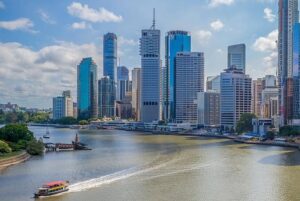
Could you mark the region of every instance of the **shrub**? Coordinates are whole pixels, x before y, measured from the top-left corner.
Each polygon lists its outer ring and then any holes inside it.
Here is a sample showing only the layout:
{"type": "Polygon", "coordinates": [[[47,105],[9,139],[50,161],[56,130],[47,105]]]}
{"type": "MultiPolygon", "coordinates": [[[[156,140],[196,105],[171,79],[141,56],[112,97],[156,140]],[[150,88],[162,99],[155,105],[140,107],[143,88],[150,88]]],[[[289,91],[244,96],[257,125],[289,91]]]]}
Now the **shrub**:
{"type": "Polygon", "coordinates": [[[9,147],[9,145],[3,141],[0,140],[0,153],[9,153],[13,150],[9,147]]]}
{"type": "Polygon", "coordinates": [[[27,145],[27,149],[26,147],[27,152],[31,155],[42,155],[44,150],[44,145],[42,141],[40,140],[32,139],[34,140],[29,141],[27,145]]]}

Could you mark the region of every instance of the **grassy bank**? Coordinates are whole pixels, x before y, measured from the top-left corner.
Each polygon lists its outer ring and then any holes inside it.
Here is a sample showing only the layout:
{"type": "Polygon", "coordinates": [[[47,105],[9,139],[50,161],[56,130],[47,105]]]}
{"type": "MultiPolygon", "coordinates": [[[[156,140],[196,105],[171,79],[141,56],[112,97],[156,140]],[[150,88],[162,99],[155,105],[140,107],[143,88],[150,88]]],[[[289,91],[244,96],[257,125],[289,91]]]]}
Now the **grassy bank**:
{"type": "Polygon", "coordinates": [[[13,157],[20,155],[24,153],[24,151],[16,151],[14,152],[2,154],[0,154],[0,161],[8,158],[13,157]]]}

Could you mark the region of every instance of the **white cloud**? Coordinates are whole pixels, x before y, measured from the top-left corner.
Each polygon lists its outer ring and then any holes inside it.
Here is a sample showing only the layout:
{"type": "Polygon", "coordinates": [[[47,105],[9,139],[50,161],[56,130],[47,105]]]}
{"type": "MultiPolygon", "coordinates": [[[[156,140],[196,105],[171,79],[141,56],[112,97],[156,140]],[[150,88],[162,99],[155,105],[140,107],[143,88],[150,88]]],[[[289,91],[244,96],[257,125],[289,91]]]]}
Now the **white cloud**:
{"type": "Polygon", "coordinates": [[[125,45],[123,46],[128,45],[133,46],[138,45],[138,41],[136,41],[132,39],[128,39],[122,36],[119,36],[118,39],[118,45],[121,46],[125,45]]]}
{"type": "Polygon", "coordinates": [[[83,21],[81,22],[76,22],[72,24],[72,28],[75,29],[86,29],[87,28],[87,24],[83,21]]]}
{"type": "Polygon", "coordinates": [[[0,2],[0,9],[4,9],[5,8],[5,4],[1,1],[0,2]]]}
{"type": "MultiPolygon", "coordinates": [[[[40,107],[51,106],[51,97],[59,95],[62,90],[68,89],[72,90],[75,98],[76,98],[76,67],[83,57],[93,57],[93,58],[97,64],[102,64],[101,53],[97,46],[93,44],[84,44],[80,45],[67,42],[62,42],[49,46],[47,46],[35,51],[19,43],[13,42],[8,43],[0,43],[0,91],[1,101],[14,101],[25,105],[27,104],[22,102],[26,100],[28,105],[35,105],[40,107]]],[[[102,72],[100,67],[98,65],[98,72],[102,72]]]]}
{"type": "Polygon", "coordinates": [[[206,42],[211,38],[212,34],[210,31],[204,30],[199,30],[195,32],[193,33],[195,34],[193,34],[199,43],[206,42]]]}
{"type": "Polygon", "coordinates": [[[277,49],[277,45],[276,41],[278,40],[278,30],[274,30],[265,37],[260,37],[254,42],[253,46],[254,50],[262,52],[271,52],[276,50],[277,49]]]}
{"type": "Polygon", "coordinates": [[[234,0],[210,0],[209,6],[214,7],[216,7],[222,5],[228,5],[226,6],[233,4],[234,2],[234,0]]]}
{"type": "Polygon", "coordinates": [[[224,26],[224,25],[222,21],[218,19],[218,20],[211,22],[211,24],[210,25],[213,30],[217,31],[221,30],[224,26]]]}
{"type": "Polygon", "coordinates": [[[278,30],[273,30],[273,31],[269,33],[266,37],[260,37],[254,42],[253,47],[255,51],[261,52],[266,54],[268,55],[263,58],[264,69],[265,67],[264,71],[268,74],[275,74],[278,63],[277,43],[276,42],[278,39],[278,30]]]}
{"type": "Polygon", "coordinates": [[[276,15],[272,13],[274,12],[269,8],[265,8],[264,11],[264,18],[268,20],[270,22],[274,22],[276,17],[276,15]]]}
{"type": "Polygon", "coordinates": [[[56,22],[52,19],[50,17],[45,11],[41,10],[38,11],[38,12],[41,17],[41,18],[45,23],[52,24],[56,24],[56,22]]]}
{"type": "Polygon", "coordinates": [[[113,12],[109,11],[104,8],[103,7],[98,10],[91,8],[86,4],[82,4],[77,2],[73,2],[72,4],[67,7],[68,11],[69,14],[73,16],[77,17],[83,20],[86,20],[92,22],[118,22],[122,21],[122,16],[114,14],[113,12]]]}
{"type": "Polygon", "coordinates": [[[9,30],[23,30],[31,32],[37,32],[31,29],[34,25],[32,21],[30,19],[26,18],[20,18],[15,20],[9,21],[0,21],[0,28],[6,29],[9,30]]]}

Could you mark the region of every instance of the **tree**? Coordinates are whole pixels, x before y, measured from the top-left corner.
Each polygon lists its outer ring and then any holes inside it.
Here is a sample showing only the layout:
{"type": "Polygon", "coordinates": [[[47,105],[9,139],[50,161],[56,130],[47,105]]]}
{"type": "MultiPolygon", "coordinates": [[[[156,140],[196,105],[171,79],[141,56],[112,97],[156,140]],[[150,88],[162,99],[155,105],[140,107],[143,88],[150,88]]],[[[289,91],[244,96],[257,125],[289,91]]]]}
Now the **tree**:
{"type": "Polygon", "coordinates": [[[9,145],[3,141],[0,140],[0,153],[9,153],[13,150],[9,147],[9,145]]]}
{"type": "Polygon", "coordinates": [[[42,155],[44,150],[44,145],[42,141],[43,140],[38,140],[34,139],[30,141],[29,141],[26,149],[29,154],[32,155],[42,155]]]}
{"type": "Polygon", "coordinates": [[[86,120],[80,120],[79,123],[81,125],[87,125],[88,123],[88,121],[86,120]]]}
{"type": "Polygon", "coordinates": [[[244,133],[242,132],[247,132],[252,131],[253,127],[252,129],[252,119],[257,117],[255,116],[257,115],[250,113],[245,113],[243,114],[242,114],[239,121],[238,120],[236,131],[240,134],[244,133]]]}
{"type": "Polygon", "coordinates": [[[300,133],[299,129],[295,128],[297,127],[289,126],[284,126],[280,128],[279,135],[284,136],[295,136],[300,135],[300,133]]]}
{"type": "Polygon", "coordinates": [[[266,134],[266,138],[272,140],[274,140],[275,136],[275,135],[274,131],[268,131],[266,134]]]}
{"type": "Polygon", "coordinates": [[[8,124],[1,128],[0,129],[0,139],[11,142],[16,143],[20,140],[30,141],[31,140],[34,138],[33,133],[28,129],[27,125],[23,124],[8,124]]]}
{"type": "Polygon", "coordinates": [[[55,122],[57,123],[65,125],[68,125],[77,124],[77,120],[73,117],[64,117],[60,119],[55,122]]]}

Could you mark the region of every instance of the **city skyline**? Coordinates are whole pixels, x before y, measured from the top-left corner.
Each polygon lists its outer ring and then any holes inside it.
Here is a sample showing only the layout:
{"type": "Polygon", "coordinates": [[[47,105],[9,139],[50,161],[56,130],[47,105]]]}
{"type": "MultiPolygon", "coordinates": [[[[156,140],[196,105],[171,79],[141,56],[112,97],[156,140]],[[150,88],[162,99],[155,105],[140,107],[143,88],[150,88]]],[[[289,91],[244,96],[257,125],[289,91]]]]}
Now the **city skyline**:
{"type": "MultiPolygon", "coordinates": [[[[118,38],[118,53],[121,65],[125,65],[131,70],[135,67],[141,67],[140,58],[138,51],[140,30],[148,28],[152,20],[152,8],[156,7],[156,22],[161,32],[161,41],[167,32],[171,30],[185,30],[191,33],[192,41],[192,51],[203,51],[206,56],[206,69],[205,76],[214,76],[226,68],[227,56],[227,46],[240,43],[245,43],[247,47],[247,74],[254,78],[260,76],[262,71],[266,74],[275,74],[277,65],[276,52],[277,16],[277,1],[265,1],[259,0],[248,2],[239,0],[231,1],[208,1],[198,2],[191,0],[189,4],[184,6],[190,11],[188,15],[179,9],[183,2],[173,5],[168,1],[160,2],[156,1],[144,3],[135,1],[131,1],[127,3],[98,1],[82,1],[78,2],[70,1],[60,2],[56,7],[47,1],[36,4],[31,1],[26,1],[26,6],[22,6],[25,1],[1,1],[0,24],[0,35],[1,39],[0,50],[1,54],[0,59],[2,65],[0,69],[1,76],[0,85],[1,102],[13,102],[23,106],[32,107],[46,108],[51,106],[51,97],[59,95],[57,91],[71,90],[76,98],[76,66],[83,57],[93,57],[98,67],[98,78],[102,77],[102,36],[109,31],[117,34],[118,38]],[[239,20],[231,15],[232,11],[238,12],[239,20]],[[13,55],[21,55],[18,59],[14,59],[13,55]],[[252,8],[256,8],[256,13],[250,12],[252,8]],[[247,20],[247,26],[242,22],[247,20]],[[171,11],[176,8],[176,13],[171,11]],[[135,18],[138,13],[139,19],[135,18]]],[[[161,46],[161,60],[164,61],[164,44],[162,41],[161,46]]]]}

